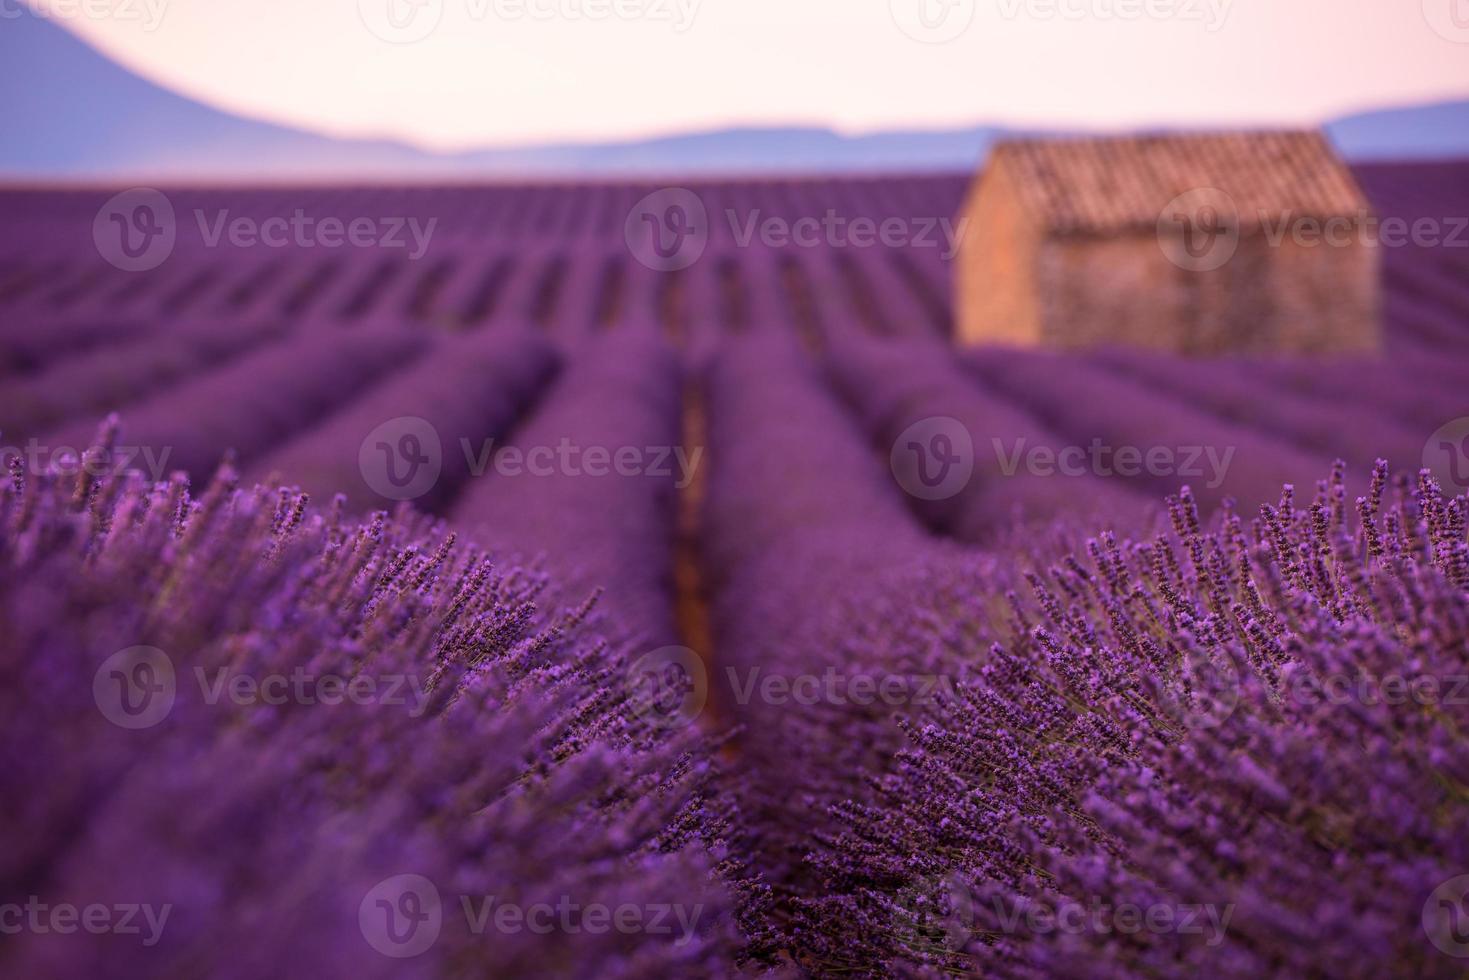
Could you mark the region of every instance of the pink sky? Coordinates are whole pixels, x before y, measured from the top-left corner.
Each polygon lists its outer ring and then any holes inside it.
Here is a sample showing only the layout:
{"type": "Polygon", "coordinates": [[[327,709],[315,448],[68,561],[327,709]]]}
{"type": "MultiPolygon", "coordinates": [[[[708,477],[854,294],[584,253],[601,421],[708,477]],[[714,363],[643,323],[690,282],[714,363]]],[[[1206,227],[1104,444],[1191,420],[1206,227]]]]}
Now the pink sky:
{"type": "Polygon", "coordinates": [[[851,132],[894,127],[931,128],[988,122],[1107,127],[1147,124],[1302,123],[1367,108],[1469,95],[1469,0],[28,0],[137,72],[195,98],[233,111],[339,135],[398,137],[439,149],[563,140],[617,139],[737,124],[816,124],[851,132]]]}

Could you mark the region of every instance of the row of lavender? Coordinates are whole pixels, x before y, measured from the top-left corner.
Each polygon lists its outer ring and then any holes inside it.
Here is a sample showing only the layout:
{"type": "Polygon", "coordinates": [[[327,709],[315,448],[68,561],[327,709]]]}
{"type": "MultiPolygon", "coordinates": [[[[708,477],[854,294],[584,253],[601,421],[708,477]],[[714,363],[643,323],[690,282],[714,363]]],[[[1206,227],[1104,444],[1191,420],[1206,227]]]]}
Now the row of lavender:
{"type": "Polygon", "coordinates": [[[194,321],[319,323],[350,327],[408,323],[430,331],[491,329],[509,324],[532,323],[569,344],[610,328],[630,311],[655,311],[665,330],[677,333],[675,307],[683,293],[707,293],[722,298],[711,314],[711,329],[739,333],[753,321],[790,323],[800,318],[803,292],[809,292],[818,309],[836,321],[854,317],[880,334],[940,335],[947,330],[944,266],[901,250],[873,249],[849,252],[806,249],[791,253],[760,246],[702,250],[688,269],[665,273],[642,261],[626,247],[506,246],[499,248],[444,247],[417,259],[400,254],[334,255],[329,250],[293,248],[286,254],[178,254],[147,272],[124,272],[107,266],[96,255],[0,270],[0,309],[9,321],[29,324],[34,331],[85,324],[116,324],[120,332],[136,322],[186,325],[194,321]]]}

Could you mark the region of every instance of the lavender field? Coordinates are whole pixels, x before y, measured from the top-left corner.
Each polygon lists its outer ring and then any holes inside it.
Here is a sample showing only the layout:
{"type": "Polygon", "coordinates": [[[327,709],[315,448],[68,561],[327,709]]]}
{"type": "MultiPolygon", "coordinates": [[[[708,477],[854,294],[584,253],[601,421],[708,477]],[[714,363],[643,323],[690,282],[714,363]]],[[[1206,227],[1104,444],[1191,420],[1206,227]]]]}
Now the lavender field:
{"type": "MultiPolygon", "coordinates": [[[[952,276],[970,175],[642,183],[166,189],[167,233],[108,203],[120,189],[0,189],[0,762],[0,903],[53,926],[0,935],[4,976],[552,976],[1455,977],[1469,966],[1469,240],[1382,247],[1385,349],[1381,355],[1190,358],[1121,347],[1068,353],[955,344],[952,276]],[[138,930],[88,929],[129,909],[138,930]],[[60,905],[82,911],[69,930],[54,924],[60,905]]],[[[1412,224],[1469,214],[1469,164],[1362,165],[1354,172],[1380,217],[1412,224]]]]}

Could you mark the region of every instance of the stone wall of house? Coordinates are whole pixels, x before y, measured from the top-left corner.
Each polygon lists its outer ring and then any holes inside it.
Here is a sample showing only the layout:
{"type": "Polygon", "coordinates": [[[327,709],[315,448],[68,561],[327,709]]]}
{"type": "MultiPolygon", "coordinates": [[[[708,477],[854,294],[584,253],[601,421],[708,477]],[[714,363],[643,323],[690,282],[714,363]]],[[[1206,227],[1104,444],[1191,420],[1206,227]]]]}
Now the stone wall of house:
{"type": "Polygon", "coordinates": [[[955,332],[960,343],[1035,346],[1041,342],[1041,302],[1036,283],[1035,261],[1040,239],[1033,218],[1024,211],[1008,169],[1000,165],[987,171],[972,190],[961,213],[969,222],[953,272],[955,332]]]}
{"type": "Polygon", "coordinates": [[[961,215],[969,221],[954,272],[956,336],[964,344],[1000,344],[1070,350],[1117,344],[1204,357],[1235,353],[1357,353],[1381,349],[1380,258],[1360,233],[1333,241],[1266,234],[1260,226],[1247,227],[1224,263],[1215,269],[1192,269],[1181,239],[1161,242],[1152,226],[1113,235],[1048,232],[1039,216],[1026,211],[1016,168],[1001,162],[990,168],[974,185],[961,215]]]}
{"type": "Polygon", "coordinates": [[[1059,236],[1042,241],[1035,256],[1037,300],[1041,306],[1039,345],[1060,350],[1122,345],[1197,356],[1212,356],[1235,353],[1342,353],[1372,351],[1380,346],[1379,276],[1375,251],[1359,243],[1347,247],[1302,245],[1287,241],[1275,245],[1259,233],[1243,236],[1231,258],[1216,270],[1187,270],[1172,262],[1151,233],[1139,232],[1113,238],[1059,236]]]}
{"type": "Polygon", "coordinates": [[[1062,236],[1045,239],[1036,255],[1038,297],[1042,308],[1042,344],[1053,349],[1082,349],[1102,345],[1127,345],[1168,350],[1175,349],[1177,326],[1189,294],[1175,277],[1154,240],[1140,236],[1105,238],[1086,236],[1062,236]]]}
{"type": "Polygon", "coordinates": [[[1286,241],[1274,250],[1271,280],[1271,296],[1281,348],[1304,353],[1372,353],[1382,349],[1382,314],[1380,252],[1377,246],[1364,243],[1358,235],[1350,245],[1305,244],[1286,241]]]}

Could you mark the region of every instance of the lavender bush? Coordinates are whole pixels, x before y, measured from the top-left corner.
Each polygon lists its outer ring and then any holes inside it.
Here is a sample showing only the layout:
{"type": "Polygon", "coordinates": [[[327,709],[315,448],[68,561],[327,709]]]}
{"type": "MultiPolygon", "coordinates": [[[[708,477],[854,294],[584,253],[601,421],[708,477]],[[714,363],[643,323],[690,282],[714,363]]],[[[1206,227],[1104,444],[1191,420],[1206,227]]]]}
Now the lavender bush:
{"type": "Polygon", "coordinates": [[[137,474],[94,480],[13,469],[0,501],[0,795],[6,799],[0,906],[147,911],[122,928],[64,930],[48,910],[0,947],[0,968],[9,976],[493,975],[497,976],[720,975],[735,958],[728,901],[718,876],[720,811],[705,801],[715,772],[709,747],[695,731],[658,728],[625,680],[622,653],[586,630],[586,607],[558,610],[554,590],[540,577],[490,563],[483,553],[420,519],[351,521],[284,491],[236,489],[227,469],[198,497],[180,480],[149,486],[137,474]]]}
{"type": "Polygon", "coordinates": [[[1469,775],[1469,709],[1468,498],[1446,499],[1430,479],[1392,485],[1382,464],[1367,495],[1350,505],[1340,471],[1305,502],[1288,492],[1249,523],[1229,508],[1206,530],[1190,493],[1172,502],[1173,533],[1131,543],[1104,536],[1060,562],[934,564],[859,600],[864,626],[830,636],[850,665],[909,663],[954,679],[954,695],[878,720],[857,715],[835,729],[831,712],[803,721],[830,746],[902,732],[908,744],[846,798],[828,801],[825,823],[805,838],[819,882],[797,904],[812,973],[878,975],[972,971],[995,976],[1461,976],[1463,896],[1469,851],[1462,829],[1469,775]]]}

